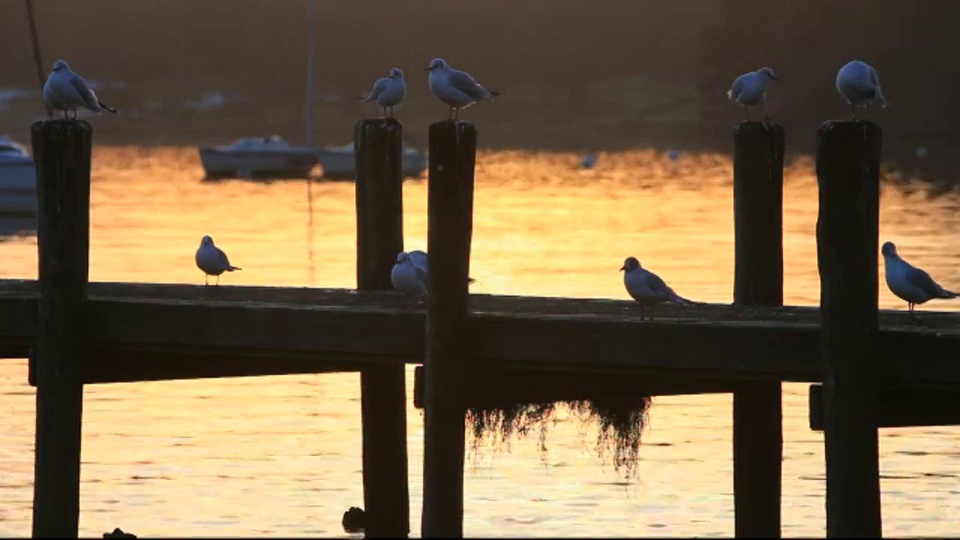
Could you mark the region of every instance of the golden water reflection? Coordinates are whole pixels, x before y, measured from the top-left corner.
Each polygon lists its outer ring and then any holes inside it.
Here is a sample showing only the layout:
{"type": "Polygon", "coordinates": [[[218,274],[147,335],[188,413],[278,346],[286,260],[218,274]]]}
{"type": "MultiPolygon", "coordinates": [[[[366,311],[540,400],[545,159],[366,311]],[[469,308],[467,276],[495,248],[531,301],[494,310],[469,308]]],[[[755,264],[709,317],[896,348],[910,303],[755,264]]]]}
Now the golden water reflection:
{"type": "MultiPolygon", "coordinates": [[[[358,376],[354,374],[89,386],[86,390],[81,503],[81,535],[98,535],[117,526],[142,535],[341,535],[340,516],[349,505],[362,505],[358,376]]],[[[725,155],[685,155],[675,162],[649,150],[600,155],[596,169],[578,170],[579,155],[517,152],[481,152],[478,157],[471,275],[479,280],[473,292],[625,298],[619,268],[625,256],[634,255],[687,298],[729,303],[733,285],[732,166],[725,155]]],[[[124,148],[95,148],[92,196],[91,280],[202,283],[192,257],[202,235],[210,234],[242,270],[222,277],[225,284],[353,287],[355,278],[354,186],[349,182],[312,183],[312,230],[308,231],[306,182],[205,182],[194,148],[124,148]]],[[[509,453],[482,452],[466,475],[465,534],[477,536],[627,536],[732,535],[731,398],[724,395],[656,398],[636,480],[628,484],[592,452],[593,430],[582,439],[580,425],[562,418],[549,430],[547,455],[541,460],[535,440],[514,442],[509,453]]],[[[958,428],[884,429],[881,441],[885,533],[892,535],[942,535],[955,533],[951,518],[960,510],[958,428]]],[[[931,198],[919,185],[887,183],[882,192],[881,237],[898,242],[902,256],[922,266],[947,287],[960,287],[960,244],[952,242],[960,228],[960,200],[954,196],[931,198]]],[[[32,494],[34,393],[26,384],[26,364],[20,360],[0,363],[0,408],[6,412],[0,434],[0,535],[28,535],[32,494]]],[[[786,384],[783,507],[784,535],[824,535],[822,436],[807,429],[806,386],[786,384]]],[[[792,304],[817,305],[819,292],[815,236],[818,191],[810,161],[801,159],[787,170],[784,197],[785,300],[792,304]]],[[[426,248],[426,183],[421,179],[404,184],[406,248],[426,248]]],[[[3,278],[35,278],[36,246],[32,236],[0,242],[3,278]]],[[[412,531],[419,532],[423,416],[409,405],[412,531]]],[[[880,305],[899,309],[905,306],[881,286],[880,305]]],[[[940,301],[924,308],[955,311],[960,305],[940,301]]]]}

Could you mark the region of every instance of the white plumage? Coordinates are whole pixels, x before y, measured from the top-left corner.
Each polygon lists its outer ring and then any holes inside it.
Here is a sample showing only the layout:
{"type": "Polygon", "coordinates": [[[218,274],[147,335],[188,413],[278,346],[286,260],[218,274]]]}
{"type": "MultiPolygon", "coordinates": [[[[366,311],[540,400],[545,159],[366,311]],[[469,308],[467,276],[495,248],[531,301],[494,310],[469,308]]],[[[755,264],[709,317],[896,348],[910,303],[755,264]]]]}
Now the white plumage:
{"type": "Polygon", "coordinates": [[[428,79],[429,88],[435,96],[450,107],[450,120],[458,118],[460,109],[467,108],[480,101],[491,100],[501,92],[492,91],[482,86],[468,73],[451,68],[442,58],[434,58],[425,70],[430,72],[428,79]]]}
{"type": "Polygon", "coordinates": [[[71,71],[67,63],[62,60],[57,60],[54,64],[51,72],[42,89],[42,96],[45,103],[53,109],[64,111],[64,118],[68,118],[68,111],[73,111],[76,119],[76,111],[79,106],[97,113],[106,110],[112,113],[118,112],[100,101],[94,92],[81,76],[71,71]]]}
{"type": "Polygon", "coordinates": [[[885,280],[891,292],[899,298],[908,302],[908,309],[911,313],[916,305],[922,304],[932,299],[949,299],[956,298],[957,294],[945,289],[933,280],[926,272],[911,265],[900,257],[894,243],[888,241],[883,244],[881,250],[884,260],[884,270],[885,280]]]}

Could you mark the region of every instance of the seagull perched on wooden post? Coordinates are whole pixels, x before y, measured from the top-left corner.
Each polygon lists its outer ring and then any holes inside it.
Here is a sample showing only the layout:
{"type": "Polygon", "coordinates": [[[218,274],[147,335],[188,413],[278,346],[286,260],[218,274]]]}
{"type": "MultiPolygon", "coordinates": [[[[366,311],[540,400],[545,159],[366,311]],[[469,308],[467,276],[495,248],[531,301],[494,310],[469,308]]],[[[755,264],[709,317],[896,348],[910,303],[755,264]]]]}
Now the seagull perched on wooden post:
{"type": "Polygon", "coordinates": [[[117,110],[108,106],[98,99],[95,93],[81,76],[71,71],[67,63],[62,60],[57,60],[54,64],[51,72],[42,89],[42,97],[45,103],[53,109],[64,111],[64,118],[68,119],[68,111],[73,111],[75,119],[78,106],[98,113],[105,110],[115,114],[117,110]]]}
{"type": "Polygon", "coordinates": [[[769,118],[765,110],[766,92],[769,81],[779,81],[779,79],[771,68],[762,66],[759,70],[742,74],[736,78],[727,93],[728,98],[742,107],[748,115],[748,107],[760,105],[763,115],[763,119],[765,123],[769,118]]]}
{"type": "Polygon", "coordinates": [[[480,101],[491,100],[502,93],[490,90],[482,86],[468,73],[451,68],[443,58],[434,58],[425,70],[430,72],[428,79],[428,85],[433,94],[444,103],[450,106],[449,120],[458,119],[460,110],[467,108],[480,101]]]}

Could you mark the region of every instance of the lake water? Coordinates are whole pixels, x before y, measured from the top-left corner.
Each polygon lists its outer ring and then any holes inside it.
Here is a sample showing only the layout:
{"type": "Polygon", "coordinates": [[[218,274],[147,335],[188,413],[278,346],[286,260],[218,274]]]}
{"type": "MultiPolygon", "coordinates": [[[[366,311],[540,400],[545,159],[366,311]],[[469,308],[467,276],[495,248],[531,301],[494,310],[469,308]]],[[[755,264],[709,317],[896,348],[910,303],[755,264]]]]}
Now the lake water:
{"type": "MultiPolygon", "coordinates": [[[[344,535],[339,519],[350,505],[362,506],[359,377],[357,373],[88,386],[85,395],[80,535],[97,536],[118,526],[142,536],[344,535]]],[[[481,151],[477,159],[475,219],[471,275],[479,280],[473,292],[627,299],[618,270],[625,256],[634,255],[686,297],[702,301],[731,302],[733,285],[732,165],[725,155],[682,156],[676,163],[649,150],[600,155],[596,169],[581,171],[579,155],[481,151]]],[[[308,182],[204,182],[195,148],[96,147],[93,166],[91,280],[102,281],[203,283],[192,257],[202,235],[209,233],[243,271],[223,276],[224,285],[355,286],[354,184],[312,182],[312,224],[308,219],[308,182]]],[[[470,457],[465,480],[465,534],[477,536],[729,536],[734,534],[730,395],[654,398],[636,479],[628,481],[597,457],[593,445],[595,428],[560,416],[550,428],[546,456],[540,456],[536,438],[514,441],[508,451],[485,450],[470,457]]],[[[885,534],[892,535],[956,535],[954,520],[960,509],[960,428],[883,429],[880,444],[885,534]]],[[[886,183],[882,192],[881,239],[896,241],[904,257],[924,267],[947,287],[960,287],[960,198],[931,196],[918,185],[886,183]]],[[[31,520],[35,395],[26,382],[26,361],[5,359],[0,368],[0,536],[29,536],[31,520]]],[[[783,533],[790,536],[825,535],[823,438],[807,427],[806,385],[787,384],[784,393],[783,533]]],[[[787,170],[784,199],[785,299],[788,304],[817,305],[819,292],[815,236],[817,189],[811,162],[801,160],[787,170]]],[[[406,249],[426,248],[426,182],[423,178],[404,184],[406,249]]],[[[36,239],[29,237],[0,241],[2,278],[36,278],[36,239]]],[[[422,415],[408,405],[412,532],[419,535],[422,467],[422,415]]],[[[881,307],[906,308],[882,286],[881,307]]],[[[957,310],[960,304],[933,302],[926,309],[957,310]]]]}

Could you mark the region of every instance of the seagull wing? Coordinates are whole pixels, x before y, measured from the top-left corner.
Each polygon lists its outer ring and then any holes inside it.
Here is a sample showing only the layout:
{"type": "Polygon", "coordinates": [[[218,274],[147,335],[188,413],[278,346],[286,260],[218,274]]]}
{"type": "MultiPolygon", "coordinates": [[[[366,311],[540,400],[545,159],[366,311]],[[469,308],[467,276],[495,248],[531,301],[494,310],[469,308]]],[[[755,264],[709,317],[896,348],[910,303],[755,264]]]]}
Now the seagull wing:
{"type": "Polygon", "coordinates": [[[646,282],[649,289],[658,295],[670,301],[682,304],[686,304],[693,303],[676,294],[673,289],[668,286],[659,276],[647,270],[646,275],[646,282]]]}
{"type": "Polygon", "coordinates": [[[73,88],[81,98],[88,109],[98,112],[102,109],[101,108],[99,101],[93,90],[88,86],[84,79],[75,73],[71,73],[69,82],[73,88]]]}
{"type": "Polygon", "coordinates": [[[222,268],[227,269],[231,267],[229,260],[225,252],[220,249],[215,247],[216,252],[218,261],[222,266],[222,268]]]}
{"type": "Polygon", "coordinates": [[[953,297],[953,293],[945,290],[930,277],[928,273],[911,265],[907,264],[907,268],[904,275],[905,280],[912,286],[932,298],[949,298],[953,297]]]}
{"type": "Polygon", "coordinates": [[[367,101],[375,101],[384,91],[387,88],[388,80],[387,78],[381,78],[374,82],[373,88],[369,94],[363,98],[367,101]]]}
{"type": "Polygon", "coordinates": [[[727,94],[728,99],[736,101],[739,97],[743,90],[744,84],[744,74],[735,79],[730,89],[727,94]]]}
{"type": "Polygon", "coordinates": [[[451,69],[448,75],[451,85],[457,90],[465,94],[475,100],[484,100],[496,94],[485,88],[474,80],[474,78],[465,72],[451,69]]]}
{"type": "Polygon", "coordinates": [[[418,281],[422,283],[425,288],[428,284],[428,271],[422,267],[417,265],[414,265],[416,269],[416,276],[418,281]]]}

